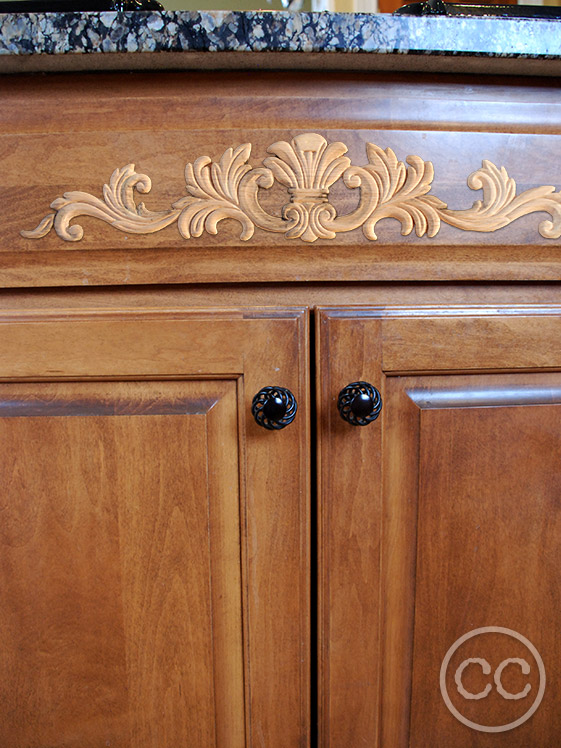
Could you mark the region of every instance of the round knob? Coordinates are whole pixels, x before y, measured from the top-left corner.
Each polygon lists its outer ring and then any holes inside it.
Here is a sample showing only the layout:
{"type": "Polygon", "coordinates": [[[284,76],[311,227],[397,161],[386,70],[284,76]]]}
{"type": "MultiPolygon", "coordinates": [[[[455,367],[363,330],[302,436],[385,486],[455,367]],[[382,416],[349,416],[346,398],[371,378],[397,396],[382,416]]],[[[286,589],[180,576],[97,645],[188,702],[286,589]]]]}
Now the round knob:
{"type": "Polygon", "coordinates": [[[379,392],[374,386],[367,382],[361,381],[351,383],[342,389],[339,394],[337,406],[340,414],[343,419],[352,425],[365,426],[378,418],[382,408],[382,400],[379,392]]]}
{"type": "Polygon", "coordinates": [[[261,389],[253,398],[251,410],[254,417],[258,425],[270,430],[279,430],[284,428],[294,420],[297,409],[297,403],[295,397],[288,389],[276,386],[269,386],[261,389]]]}

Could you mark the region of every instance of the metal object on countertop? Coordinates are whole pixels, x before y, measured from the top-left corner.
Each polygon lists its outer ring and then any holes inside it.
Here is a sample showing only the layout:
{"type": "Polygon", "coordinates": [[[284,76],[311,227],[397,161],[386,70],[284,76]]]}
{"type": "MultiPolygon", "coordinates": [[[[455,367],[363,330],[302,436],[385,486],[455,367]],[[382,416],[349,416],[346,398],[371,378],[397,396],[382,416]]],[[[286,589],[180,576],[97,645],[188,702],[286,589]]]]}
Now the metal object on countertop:
{"type": "Polygon", "coordinates": [[[0,13],[15,13],[19,14],[34,13],[47,13],[51,12],[60,13],[89,12],[118,11],[159,11],[164,10],[164,6],[157,0],[0,0],[0,13]]]}
{"type": "Polygon", "coordinates": [[[446,3],[441,0],[427,0],[423,2],[416,2],[405,5],[397,9],[393,14],[400,15],[423,16],[447,16],[511,18],[561,19],[561,7],[557,6],[533,5],[494,5],[446,3]]]}

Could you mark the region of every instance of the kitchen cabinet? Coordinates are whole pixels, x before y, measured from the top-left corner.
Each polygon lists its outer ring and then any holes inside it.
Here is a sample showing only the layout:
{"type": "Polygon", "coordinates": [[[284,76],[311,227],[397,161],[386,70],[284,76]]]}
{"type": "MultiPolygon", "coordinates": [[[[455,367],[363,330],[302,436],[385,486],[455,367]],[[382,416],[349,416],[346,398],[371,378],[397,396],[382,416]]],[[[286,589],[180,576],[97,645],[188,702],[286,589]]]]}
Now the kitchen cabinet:
{"type": "Polygon", "coordinates": [[[306,320],[301,310],[247,310],[128,310],[10,315],[2,320],[2,527],[3,671],[1,736],[4,745],[73,745],[246,746],[245,720],[264,735],[281,735],[292,744],[299,743],[308,695],[303,688],[308,670],[308,453],[306,320]],[[247,407],[256,391],[279,376],[300,398],[300,414],[289,435],[264,430],[255,423],[247,407]]]}
{"type": "Polygon", "coordinates": [[[0,743],[20,748],[116,745],[125,748],[301,748],[397,748],[403,746],[552,746],[560,734],[558,699],[559,422],[561,302],[558,248],[559,197],[553,167],[560,155],[558,85],[555,81],[384,74],[176,73],[9,76],[2,80],[3,221],[0,227],[0,422],[3,481],[0,546],[2,657],[0,743]],[[294,422],[280,430],[265,430],[252,418],[252,398],[267,385],[289,389],[299,404],[294,422]],[[357,380],[377,388],[383,407],[368,426],[350,425],[338,413],[339,392],[357,380]],[[442,662],[461,637],[487,627],[462,660],[460,646],[450,654],[442,688],[442,662]],[[539,653],[524,670],[525,641],[539,653]],[[541,697],[529,718],[512,728],[536,697],[541,697]],[[491,734],[480,726],[508,727],[491,734]]]}
{"type": "MultiPolygon", "coordinates": [[[[560,729],[553,708],[557,681],[559,588],[557,580],[560,472],[558,468],[560,327],[559,307],[516,305],[501,308],[473,307],[330,308],[321,311],[318,323],[322,409],[320,458],[322,606],[323,726],[321,745],[490,745],[489,735],[467,726],[449,712],[439,687],[441,666],[448,649],[465,633],[491,626],[514,630],[536,645],[547,666],[547,687],[533,716],[515,728],[491,735],[495,746],[551,745],[560,729]],[[370,381],[381,390],[384,405],[379,420],[364,427],[350,427],[338,418],[333,398],[339,386],[353,377],[370,381]]],[[[541,691],[538,665],[521,642],[499,632],[487,632],[465,644],[464,657],[485,657],[493,669],[514,656],[529,663],[528,679],[508,670],[511,694],[530,686],[527,698],[514,700],[492,693],[484,709],[454,692],[454,668],[446,678],[452,703],[468,720],[483,726],[505,726],[523,717],[541,691]]],[[[473,694],[482,691],[490,679],[469,672],[473,694]]],[[[459,654],[450,663],[457,669],[463,661],[459,654]]]]}

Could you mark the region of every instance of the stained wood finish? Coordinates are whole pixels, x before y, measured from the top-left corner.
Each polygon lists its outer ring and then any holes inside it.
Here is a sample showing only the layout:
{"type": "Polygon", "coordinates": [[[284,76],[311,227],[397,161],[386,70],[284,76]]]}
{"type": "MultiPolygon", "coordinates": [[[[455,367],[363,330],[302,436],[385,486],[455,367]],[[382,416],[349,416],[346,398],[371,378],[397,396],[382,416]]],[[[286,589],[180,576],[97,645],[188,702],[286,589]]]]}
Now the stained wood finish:
{"type": "MultiPolygon", "coordinates": [[[[559,242],[540,237],[537,225],[548,216],[535,213],[489,235],[444,226],[435,238],[402,236],[395,220],[380,221],[376,242],[356,230],[310,244],[261,230],[246,244],[233,220],[219,224],[219,234],[183,239],[174,225],[150,236],[128,235],[92,218],[83,219],[84,239],[68,244],[53,234],[33,242],[18,233],[35,226],[54,198],[72,189],[99,195],[114,169],[132,163],[152,179],[152,193],[140,197],[149,209],[164,210],[186,194],[184,167],[202,155],[217,160],[229,148],[251,142],[251,166],[261,165],[270,144],[311,132],[345,145],[352,164],[365,165],[367,142],[393,150],[400,161],[412,154],[434,164],[433,192],[457,210],[482,197],[465,183],[484,158],[505,167],[520,191],[559,182],[561,107],[557,80],[438,75],[255,73],[4,76],[0,80],[0,150],[3,168],[0,198],[0,424],[4,489],[0,526],[0,634],[0,743],[16,748],[118,744],[124,748],[301,748],[309,744],[309,534],[310,437],[307,362],[309,347],[306,306],[333,305],[317,316],[319,679],[319,748],[488,747],[490,738],[463,725],[446,709],[438,687],[439,664],[455,638],[480,625],[498,625],[518,630],[537,646],[545,660],[548,682],[543,703],[528,723],[491,739],[497,746],[552,746],[558,742],[557,525],[561,313],[559,242]],[[285,432],[266,433],[248,416],[252,395],[268,383],[290,387],[299,401],[298,418],[285,432]],[[341,421],[334,407],[340,388],[362,377],[380,388],[385,406],[377,423],[355,429],[341,421]]],[[[504,702],[496,693],[468,704],[466,715],[496,723],[524,700],[504,702]]],[[[466,650],[471,657],[523,657],[523,650],[495,635],[490,651],[466,650]]],[[[357,189],[329,186],[338,214],[352,213],[358,203],[357,189]]],[[[278,216],[287,191],[280,185],[258,194],[265,210],[278,216]]],[[[494,682],[471,665],[463,675],[471,692],[494,682]]],[[[503,679],[512,692],[524,686],[524,676],[509,665],[503,679]]],[[[449,687],[457,706],[464,706],[451,678],[449,687]]]]}
{"type": "Polygon", "coordinates": [[[240,71],[192,72],[137,72],[133,74],[103,73],[90,74],[4,75],[0,78],[0,90],[4,104],[0,113],[0,133],[48,133],[56,129],[62,134],[103,130],[110,121],[117,131],[180,131],[190,126],[189,117],[197,112],[196,127],[214,131],[239,127],[246,131],[256,126],[267,129],[308,128],[312,120],[323,129],[444,129],[452,131],[503,131],[507,125],[514,132],[555,132],[561,113],[558,83],[553,79],[518,76],[429,75],[421,73],[362,73],[288,71],[240,71]],[[34,107],[25,106],[32,99],[34,107]]]}
{"type": "Polygon", "coordinates": [[[103,189],[103,199],[86,192],[66,192],[54,201],[35,228],[20,230],[20,236],[29,240],[41,240],[53,232],[64,241],[74,243],[83,239],[84,229],[78,222],[89,215],[126,234],[151,236],[173,225],[185,241],[202,235],[214,237],[219,223],[230,218],[239,224],[241,241],[252,241],[257,229],[309,244],[361,229],[366,240],[378,242],[377,225],[382,219],[393,218],[401,224],[401,235],[408,236],[413,230],[418,237],[435,238],[443,223],[463,231],[488,234],[507,227],[515,220],[538,213],[549,213],[551,220],[538,222],[537,231],[542,238],[551,240],[561,237],[561,192],[546,184],[520,191],[505,169],[484,158],[480,167],[468,177],[468,186],[483,190],[483,200],[475,202],[471,208],[454,210],[431,191],[434,177],[433,164],[412,153],[402,162],[392,150],[367,141],[365,147],[368,165],[353,164],[346,154],[348,147],[343,141],[330,142],[320,133],[310,132],[269,144],[263,166],[256,169],[249,164],[252,142],[230,147],[216,161],[202,155],[186,165],[185,175],[188,198],[173,203],[166,211],[148,212],[135,204],[134,191],[148,192],[149,176],[136,171],[133,164],[117,167],[103,189]],[[332,188],[343,185],[359,189],[359,204],[350,212],[341,213],[332,201],[332,188]],[[288,192],[283,196],[281,190],[276,215],[264,209],[259,199],[259,185],[274,190],[282,185],[288,192]]]}
{"type": "Polygon", "coordinates": [[[190,746],[245,745],[238,480],[235,382],[203,384],[188,382],[164,386],[112,385],[94,389],[34,384],[24,393],[12,384],[1,387],[9,411],[2,424],[3,458],[2,475],[16,475],[5,495],[2,529],[3,639],[10,644],[3,649],[2,740],[9,745],[98,745],[101,740],[133,746],[184,744],[188,734],[190,746]],[[148,398],[156,392],[174,397],[175,414],[139,415],[134,390],[148,398]],[[63,401],[74,395],[68,416],[51,407],[57,390],[63,401]],[[116,416],[103,413],[109,391],[120,398],[116,416]],[[219,466],[220,481],[208,481],[206,444],[211,464],[219,466]]]}
{"type": "MultiPolygon", "coordinates": [[[[360,321],[342,324],[323,313],[318,318],[317,338],[318,342],[318,485],[319,705],[319,745],[331,748],[360,745],[377,746],[380,643],[380,547],[382,512],[381,495],[381,432],[378,421],[371,427],[352,427],[341,419],[335,406],[339,391],[350,382],[365,379],[380,390],[382,374],[368,359],[378,360],[376,338],[365,340],[365,325],[360,321]],[[365,357],[367,343],[374,345],[365,357]]],[[[384,408],[380,419],[386,418],[384,408]]]]}
{"type": "Polygon", "coordinates": [[[123,307],[158,307],[172,311],[178,308],[193,307],[215,309],[222,307],[253,306],[259,308],[269,305],[273,298],[284,306],[333,306],[344,307],[360,305],[367,307],[391,305],[414,306],[425,305],[445,307],[463,305],[489,305],[491,309],[498,305],[545,304],[561,305],[561,285],[557,283],[480,284],[430,283],[401,284],[367,283],[362,284],[316,283],[309,282],[297,284],[228,284],[131,288],[98,288],[32,289],[4,290],[0,295],[1,304],[0,313],[40,310],[54,312],[87,307],[93,309],[119,309],[123,307]]]}
{"type": "MultiPolygon", "coordinates": [[[[5,287],[104,284],[244,282],[394,280],[550,279],[559,278],[559,255],[555,242],[539,235],[537,226],[546,215],[532,215],[488,235],[445,226],[435,238],[403,237],[395,219],[380,222],[378,242],[367,239],[359,229],[310,245],[259,229],[249,244],[239,239],[239,224],[229,220],[219,225],[219,236],[206,235],[185,240],[172,225],[152,237],[128,235],[88,217],[83,221],[84,239],[70,244],[53,235],[37,240],[23,239],[19,231],[34,228],[57,196],[77,190],[99,196],[114,170],[131,162],[152,180],[152,193],[138,196],[153,211],[165,210],[186,195],[184,165],[206,155],[217,161],[227,149],[246,143],[252,144],[251,165],[259,165],[273,141],[290,140],[302,132],[316,132],[331,142],[344,142],[353,164],[366,164],[366,142],[393,149],[400,161],[414,154],[435,165],[434,193],[456,211],[470,207],[482,195],[467,188],[467,176],[480,168],[483,158],[505,168],[521,190],[549,184],[559,189],[553,164],[559,156],[561,115],[557,82],[482,80],[449,76],[412,78],[398,75],[334,75],[327,78],[308,73],[279,76],[255,73],[248,76],[179,74],[159,75],[42,76],[40,86],[34,76],[5,77],[0,83],[4,104],[0,118],[0,144],[4,169],[0,197],[0,285],[5,287]]],[[[339,184],[333,190],[333,202],[342,216],[353,211],[358,191],[339,184]]],[[[260,189],[260,202],[277,216],[286,199],[286,189],[260,189]]]]}
{"type": "Polygon", "coordinates": [[[2,317],[0,384],[1,473],[4,477],[0,539],[1,632],[0,743],[15,747],[67,745],[83,748],[109,744],[133,748],[191,748],[307,745],[309,720],[307,343],[305,317],[297,310],[199,312],[122,310],[16,314],[2,317]],[[248,411],[255,391],[269,382],[288,386],[299,400],[300,414],[287,432],[269,433],[255,425],[248,411]]]}
{"type": "MultiPolygon", "coordinates": [[[[338,748],[363,744],[383,748],[436,745],[481,746],[504,746],[553,745],[559,733],[559,663],[557,574],[559,552],[557,500],[561,478],[557,457],[561,379],[553,370],[561,366],[558,307],[519,307],[495,308],[324,310],[319,320],[320,423],[331,425],[320,433],[320,619],[321,745],[338,748]],[[518,631],[536,647],[545,663],[547,683],[543,701],[531,718],[515,729],[490,735],[462,724],[446,707],[439,686],[441,664],[450,646],[465,633],[490,625],[518,631]],[[362,378],[380,387],[385,404],[380,419],[363,429],[336,422],[335,397],[345,383],[362,378]]],[[[498,727],[514,721],[528,709],[539,688],[538,663],[520,642],[496,633],[468,641],[453,657],[445,681],[454,706],[471,722],[498,727]],[[531,671],[525,676],[511,664],[502,681],[513,694],[530,683],[532,695],[520,700],[504,700],[494,688],[493,673],[503,660],[526,657],[531,671]],[[487,699],[465,700],[458,691],[453,677],[462,660],[471,657],[487,658],[492,670],[488,677],[471,664],[462,682],[474,694],[490,684],[494,689],[487,699]]]]}

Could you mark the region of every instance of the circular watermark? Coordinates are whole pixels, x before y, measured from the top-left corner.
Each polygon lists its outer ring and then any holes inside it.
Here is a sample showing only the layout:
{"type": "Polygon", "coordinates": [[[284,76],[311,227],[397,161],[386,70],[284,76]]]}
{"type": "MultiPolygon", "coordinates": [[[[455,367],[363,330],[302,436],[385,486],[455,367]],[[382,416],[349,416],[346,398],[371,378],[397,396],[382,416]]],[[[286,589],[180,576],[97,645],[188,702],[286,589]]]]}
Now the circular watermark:
{"type": "MultiPolygon", "coordinates": [[[[537,649],[527,638],[515,631],[504,627],[489,626],[475,629],[465,634],[454,642],[447,652],[443,660],[440,671],[440,689],[447,707],[450,711],[460,722],[469,727],[480,732],[495,733],[505,732],[514,729],[528,720],[535,712],[543,699],[546,682],[546,677],[544,663],[537,649]],[[493,726],[479,724],[468,719],[460,713],[451,701],[446,684],[446,677],[448,666],[453,655],[464,642],[477,636],[490,633],[498,633],[512,637],[520,642],[529,650],[538,666],[539,678],[539,685],[535,699],[529,708],[521,717],[505,725],[493,726]]],[[[526,660],[521,658],[507,658],[495,669],[494,680],[497,692],[505,699],[514,700],[525,698],[531,689],[528,683],[520,693],[509,693],[503,686],[501,679],[502,672],[509,663],[518,664],[523,674],[527,675],[530,671],[530,666],[526,660]]],[[[462,685],[462,673],[468,664],[479,664],[484,674],[489,675],[492,668],[486,660],[479,658],[470,658],[463,661],[455,672],[455,682],[459,693],[466,699],[477,700],[487,697],[492,688],[491,684],[487,684],[484,690],[475,694],[467,691],[462,685]]]]}

